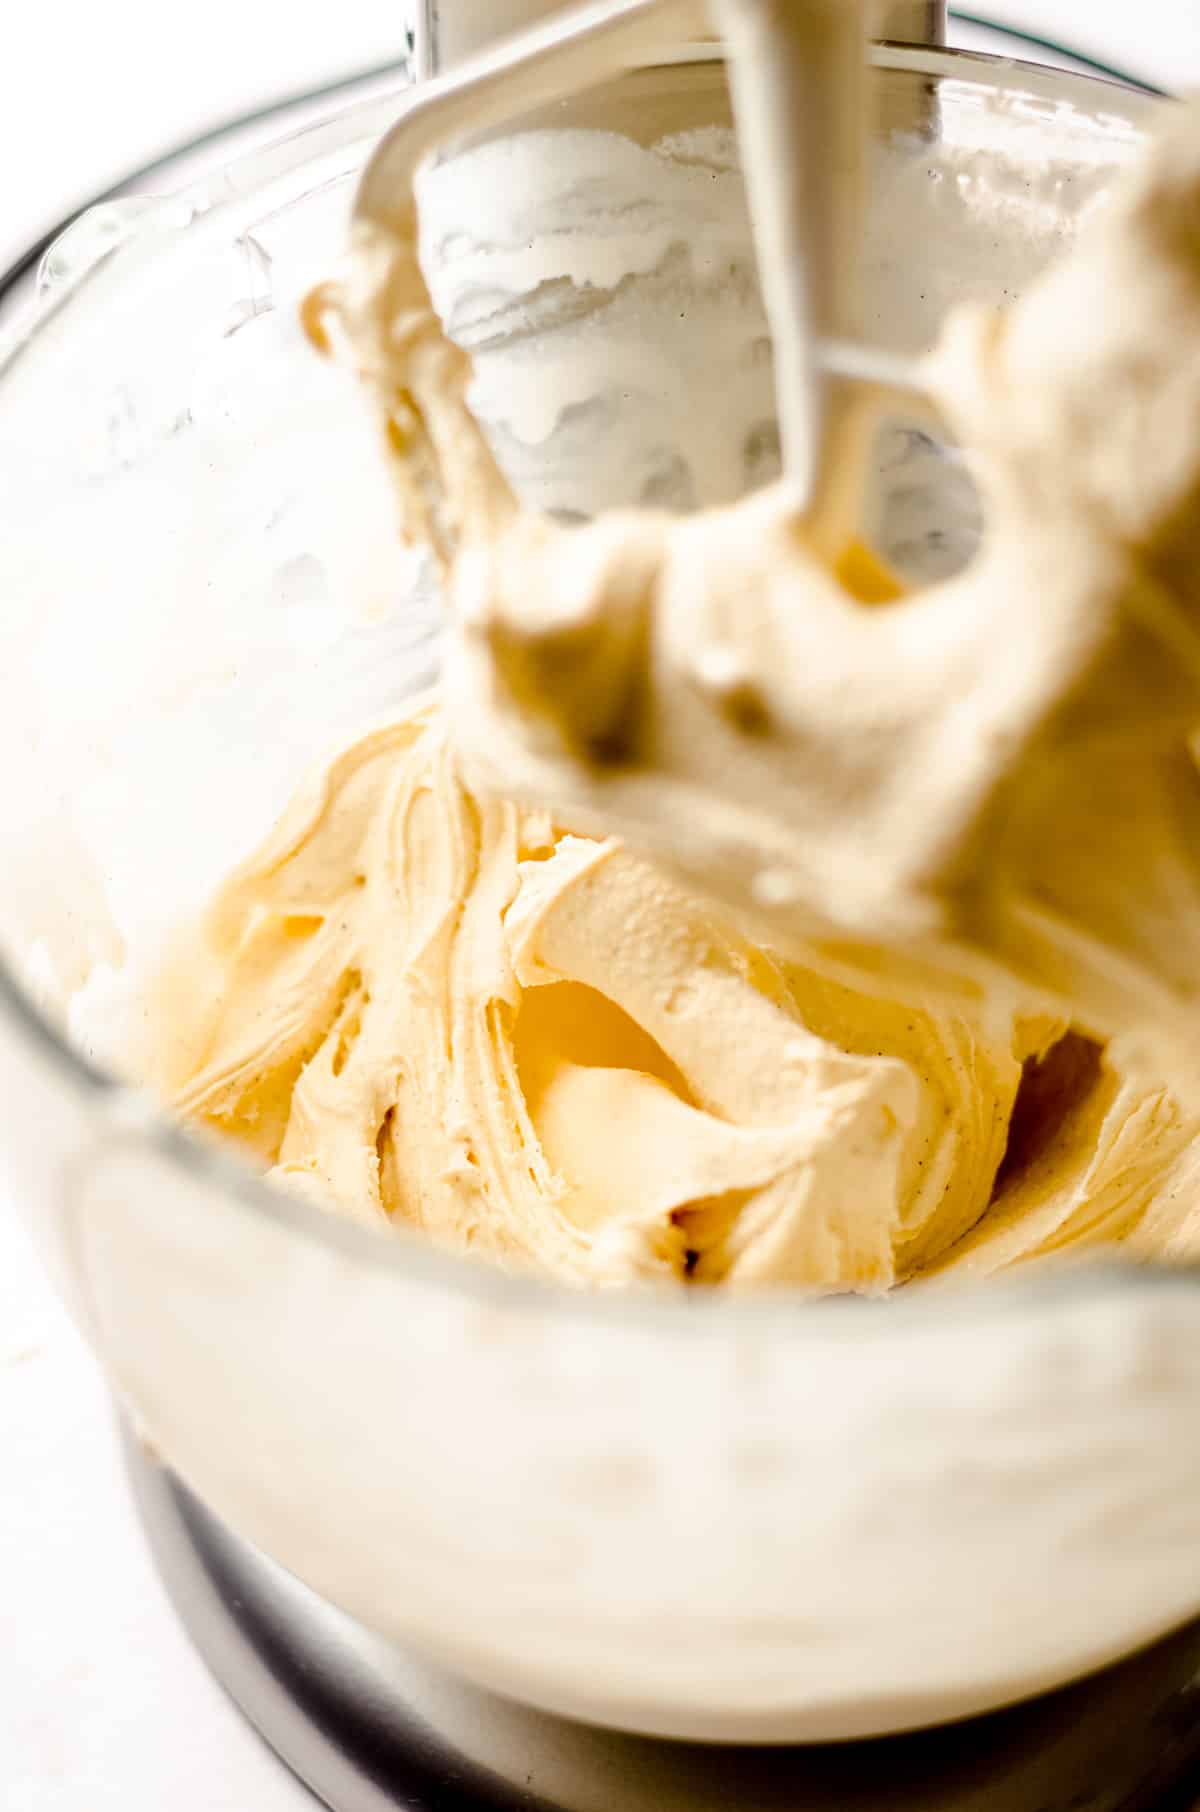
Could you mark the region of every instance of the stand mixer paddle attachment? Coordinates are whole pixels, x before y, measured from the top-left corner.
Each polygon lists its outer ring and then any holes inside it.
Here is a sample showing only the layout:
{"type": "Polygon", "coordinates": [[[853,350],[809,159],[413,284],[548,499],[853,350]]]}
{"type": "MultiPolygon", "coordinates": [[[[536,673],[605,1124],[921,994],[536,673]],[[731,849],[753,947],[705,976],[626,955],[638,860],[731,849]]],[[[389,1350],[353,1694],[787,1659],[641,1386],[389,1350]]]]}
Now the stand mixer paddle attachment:
{"type": "MultiPolygon", "coordinates": [[[[781,434],[792,505],[814,543],[842,555],[859,522],[871,433],[883,413],[913,411],[917,374],[859,344],[857,289],[869,103],[867,8],[860,0],[813,0],[780,5],[771,0],[721,0],[719,15],[732,58],[732,89],[775,354],[781,434]]],[[[384,401],[407,458],[421,470],[420,491],[436,485],[441,503],[461,512],[457,533],[486,540],[500,512],[513,509],[464,394],[470,366],[463,362],[457,384],[448,383],[445,359],[415,352],[420,338],[442,338],[416,258],[414,196],[422,166],[457,141],[638,66],[673,42],[697,34],[704,15],[692,0],[630,0],[573,8],[416,89],[397,124],[380,144],[363,175],[355,206],[357,245],[378,239],[390,267],[388,289],[373,297],[376,377],[384,378],[402,343],[407,351],[405,394],[384,401]]]]}
{"type": "Polygon", "coordinates": [[[519,507],[468,400],[472,361],[443,331],[417,257],[420,172],[451,145],[644,62],[670,37],[695,36],[700,21],[685,0],[632,0],[567,12],[419,87],[363,173],[346,282],[309,300],[315,336],[328,334],[331,301],[384,422],[407,538],[433,546],[443,568],[452,629],[445,693],[464,761],[494,791],[551,806],[562,823],[641,846],[744,915],[772,942],[812,952],[846,984],[912,988],[915,973],[936,999],[1030,996],[1116,1047],[1133,1071],[1167,1078],[1185,1099],[1200,1093],[1191,1013],[1200,971],[1200,814],[1187,740],[1200,712],[1195,549],[1200,389],[1200,276],[1182,248],[1200,180],[1200,124],[1182,109],[1124,191],[1065,261],[1013,309],[953,312],[936,353],[918,363],[874,349],[861,334],[858,299],[871,86],[865,6],[830,0],[720,0],[733,100],[774,358],[783,478],[735,507],[681,518],[639,509],[568,528],[519,507]],[[965,570],[940,583],[907,588],[863,541],[874,446],[883,420],[930,426],[961,443],[988,521],[985,544],[965,570]],[[1119,826],[1108,810],[1114,764],[1135,800],[1119,826]]]}

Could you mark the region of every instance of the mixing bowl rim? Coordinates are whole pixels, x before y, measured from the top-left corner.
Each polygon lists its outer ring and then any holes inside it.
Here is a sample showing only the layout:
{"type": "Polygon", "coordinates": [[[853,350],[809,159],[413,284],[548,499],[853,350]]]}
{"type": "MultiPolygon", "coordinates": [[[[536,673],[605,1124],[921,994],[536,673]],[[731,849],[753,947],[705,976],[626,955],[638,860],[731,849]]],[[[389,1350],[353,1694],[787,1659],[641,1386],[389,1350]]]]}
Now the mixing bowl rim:
{"type": "MultiPolygon", "coordinates": [[[[37,1008],[7,961],[0,955],[0,1014],[31,1052],[96,1109],[100,1133],[134,1130],[148,1152],[237,1204],[351,1262],[394,1269],[417,1282],[497,1306],[520,1306],[546,1313],[582,1314],[660,1329],[766,1330],[773,1324],[825,1341],[832,1331],[852,1338],[866,1315],[887,1314],[889,1325],[952,1325],[986,1306],[988,1313],[1103,1296],[1112,1290],[1155,1290],[1189,1281],[1192,1267],[1132,1267],[1108,1259],[961,1285],[909,1285],[885,1301],[846,1294],[817,1299],[793,1286],[766,1286],[745,1294],[644,1285],[591,1292],[530,1272],[513,1271],[439,1247],[408,1226],[365,1226],[267,1182],[217,1139],[188,1129],[148,1096],[95,1064],[37,1008]]],[[[247,169],[265,155],[308,138],[315,127],[366,109],[387,94],[380,82],[407,80],[407,64],[401,60],[216,127],[148,164],[70,215],[20,256],[0,278],[0,308],[62,234],[96,206],[122,199],[196,155],[218,149],[223,140],[273,119],[284,125],[302,107],[323,103],[337,111],[254,143],[220,166],[225,173],[247,169]]],[[[1108,90],[1156,107],[1162,91],[1112,72],[1082,74],[981,51],[884,45],[874,47],[875,66],[905,72],[918,79],[960,80],[1027,94],[1029,81],[1068,102],[1108,90]]],[[[8,367],[48,321],[80,294],[102,259],[85,267],[21,320],[0,351],[0,383],[8,367]]],[[[642,69],[720,63],[719,44],[688,45],[642,69]]],[[[202,212],[218,209],[225,197],[209,197],[202,212]]],[[[185,187],[153,198],[168,201],[188,193],[185,187]]]]}
{"type": "MultiPolygon", "coordinates": [[[[250,112],[229,117],[126,172],[121,178],[72,208],[19,252],[0,274],[0,304],[71,225],[96,207],[120,199],[223,140],[274,121],[282,128],[280,136],[267,142],[278,147],[305,129],[301,126],[288,127],[289,118],[318,104],[366,104],[377,95],[381,82],[403,87],[412,79],[410,55],[406,54],[298,94],[282,97],[250,112]]],[[[1075,79],[1099,88],[1106,85],[1152,99],[1169,98],[1166,90],[1068,45],[974,11],[951,7],[948,16],[965,24],[999,32],[1032,51],[1041,50],[1071,58],[1078,68],[1063,70],[1024,57],[945,46],[928,50],[885,43],[876,47],[876,58],[884,67],[901,67],[908,56],[994,65],[1075,79]]],[[[718,46],[705,44],[706,60],[717,60],[718,46]]],[[[264,148],[261,142],[239,156],[253,157],[264,148]]]]}

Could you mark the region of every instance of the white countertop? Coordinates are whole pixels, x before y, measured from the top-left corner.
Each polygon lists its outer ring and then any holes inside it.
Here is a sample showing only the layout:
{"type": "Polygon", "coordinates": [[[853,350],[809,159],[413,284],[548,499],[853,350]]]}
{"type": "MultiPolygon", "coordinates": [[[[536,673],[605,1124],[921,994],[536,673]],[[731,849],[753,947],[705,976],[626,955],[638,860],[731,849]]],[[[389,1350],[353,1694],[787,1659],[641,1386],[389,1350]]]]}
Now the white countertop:
{"type": "MultiPolygon", "coordinates": [[[[143,1549],[118,1461],[109,1402],[99,1378],[38,1267],[11,1205],[0,1197],[0,1608],[0,1803],[6,1812],[300,1812],[314,1803],[269,1755],[212,1682],[174,1618],[143,1549]]],[[[394,60],[403,45],[403,9],[377,0],[340,0],[336,8],[301,7],[282,0],[211,0],[191,13],[139,0],[113,0],[101,9],[26,8],[6,29],[0,81],[0,270],[71,209],[138,165],[197,133],[264,104],[394,60]]],[[[1166,87],[1200,86],[1200,9],[1194,0],[964,0],[964,9],[1035,32],[1166,87]]]]}

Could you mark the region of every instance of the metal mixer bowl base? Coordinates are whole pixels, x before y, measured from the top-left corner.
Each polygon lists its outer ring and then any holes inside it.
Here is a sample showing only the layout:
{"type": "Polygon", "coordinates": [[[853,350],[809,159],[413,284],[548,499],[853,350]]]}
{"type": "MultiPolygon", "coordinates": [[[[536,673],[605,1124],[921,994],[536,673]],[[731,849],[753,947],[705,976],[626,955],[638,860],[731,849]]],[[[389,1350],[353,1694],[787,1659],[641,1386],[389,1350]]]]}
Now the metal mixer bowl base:
{"type": "Polygon", "coordinates": [[[1008,1711],[937,1730],[852,1744],[769,1748],[712,1746],[661,1741],[567,1723],[474,1689],[365,1630],[230,1532],[128,1432],[124,1448],[135,1500],[166,1588],[203,1658],[265,1741],[334,1812],[692,1812],[1000,1812],[1193,1812],[1200,1803],[1200,1622],[1089,1680],[1008,1711]]]}

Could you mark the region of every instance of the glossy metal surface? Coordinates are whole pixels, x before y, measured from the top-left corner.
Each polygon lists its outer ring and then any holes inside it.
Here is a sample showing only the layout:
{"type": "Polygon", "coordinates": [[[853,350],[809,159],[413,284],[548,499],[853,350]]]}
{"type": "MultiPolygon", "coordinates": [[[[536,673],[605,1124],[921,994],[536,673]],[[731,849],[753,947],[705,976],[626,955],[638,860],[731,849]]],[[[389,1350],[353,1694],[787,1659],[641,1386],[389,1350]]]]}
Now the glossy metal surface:
{"type": "MultiPolygon", "coordinates": [[[[412,30],[415,73],[422,79],[453,66],[465,56],[504,35],[530,25],[561,10],[565,0],[416,0],[412,30]]],[[[880,0],[872,30],[879,40],[936,46],[946,43],[946,0],[880,0]]]]}
{"type": "Polygon", "coordinates": [[[945,43],[947,11],[944,0],[885,0],[875,23],[875,36],[884,40],[914,44],[941,45],[945,43]]]}

